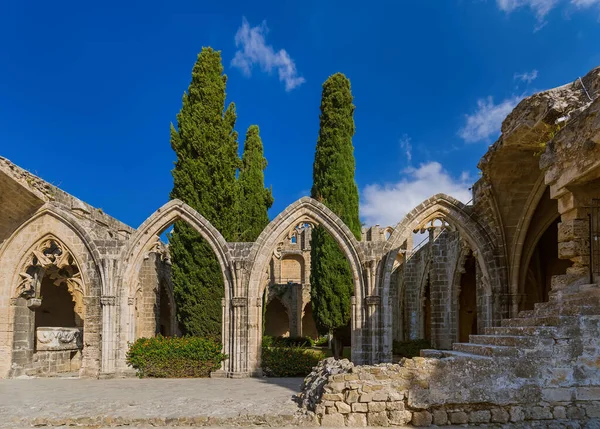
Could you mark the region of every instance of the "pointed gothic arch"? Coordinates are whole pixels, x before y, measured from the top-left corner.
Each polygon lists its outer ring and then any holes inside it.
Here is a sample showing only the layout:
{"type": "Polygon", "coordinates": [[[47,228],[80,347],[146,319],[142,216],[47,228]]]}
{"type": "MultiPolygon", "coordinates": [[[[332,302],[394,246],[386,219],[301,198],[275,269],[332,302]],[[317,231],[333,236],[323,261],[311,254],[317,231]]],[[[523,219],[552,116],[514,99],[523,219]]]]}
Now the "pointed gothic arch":
{"type": "MultiPolygon", "coordinates": [[[[249,287],[248,294],[249,302],[257,302],[255,309],[250,309],[248,316],[251,326],[261,326],[261,308],[258,304],[262,298],[262,292],[266,286],[267,267],[275,250],[289,231],[299,224],[306,222],[322,226],[337,243],[349,262],[353,276],[354,284],[354,294],[352,316],[352,359],[356,362],[361,362],[366,358],[362,356],[360,329],[364,321],[365,316],[363,306],[363,302],[369,291],[366,278],[363,276],[364,252],[359,242],[347,226],[339,217],[323,204],[309,197],[303,197],[289,206],[267,225],[253,245],[248,259],[252,264],[249,275],[249,287]]],[[[250,335],[249,362],[260,363],[260,355],[261,339],[260,335],[250,335]]]]}
{"type": "Polygon", "coordinates": [[[452,197],[444,194],[436,194],[419,205],[406,215],[402,221],[398,223],[389,239],[385,244],[384,253],[386,257],[383,278],[383,289],[389,289],[391,274],[396,256],[405,243],[409,240],[414,230],[418,229],[425,223],[438,219],[448,223],[458,230],[474,251],[482,273],[481,281],[485,295],[482,299],[485,303],[486,312],[483,326],[491,326],[497,324],[505,314],[505,304],[501,298],[508,292],[500,274],[500,265],[497,259],[496,247],[486,231],[478,222],[468,206],[452,197]]]}
{"type": "MultiPolygon", "coordinates": [[[[45,279],[44,274],[52,273],[52,282],[66,286],[64,292],[70,294],[74,303],[74,311],[83,323],[83,335],[88,346],[83,348],[80,375],[85,376],[97,376],[101,369],[99,357],[102,352],[99,333],[93,326],[101,326],[102,313],[99,299],[104,282],[98,266],[101,260],[98,251],[91,238],[74,216],[50,203],[40,208],[34,215],[13,232],[0,248],[0,294],[11,298],[4,309],[0,304],[0,328],[14,333],[15,326],[11,322],[19,311],[26,317],[34,317],[32,309],[37,307],[41,302],[34,299],[41,289],[34,292],[32,288],[34,282],[45,279]]],[[[11,368],[13,377],[27,369],[36,346],[35,332],[28,330],[20,334],[29,345],[16,350],[12,334],[4,348],[0,348],[0,377],[6,376],[11,368]]]]}
{"type": "MultiPolygon", "coordinates": [[[[180,200],[174,199],[165,204],[148,217],[132,235],[127,246],[122,251],[120,257],[120,271],[116,277],[121,280],[117,287],[122,293],[120,300],[121,305],[126,309],[121,320],[121,339],[119,345],[118,364],[122,370],[126,370],[125,357],[127,341],[133,341],[135,334],[135,309],[133,308],[138,290],[138,283],[137,276],[147,254],[156,251],[158,237],[176,221],[184,221],[193,227],[208,243],[218,259],[223,277],[225,301],[228,302],[232,295],[233,279],[230,258],[227,243],[222,235],[209,221],[188,205],[180,200]]],[[[222,332],[224,342],[227,335],[227,327],[223,325],[222,332]]]]}

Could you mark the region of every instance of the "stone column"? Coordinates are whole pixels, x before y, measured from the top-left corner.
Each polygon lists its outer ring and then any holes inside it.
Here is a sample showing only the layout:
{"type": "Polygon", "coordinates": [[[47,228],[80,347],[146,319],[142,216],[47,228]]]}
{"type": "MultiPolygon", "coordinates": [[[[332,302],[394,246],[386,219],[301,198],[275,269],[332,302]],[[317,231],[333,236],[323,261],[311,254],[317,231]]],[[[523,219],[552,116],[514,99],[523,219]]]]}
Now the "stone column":
{"type": "Polygon", "coordinates": [[[113,376],[116,371],[116,354],[118,339],[116,331],[117,321],[117,313],[116,296],[104,295],[99,299],[102,307],[102,347],[101,352],[102,356],[101,363],[101,377],[108,377],[113,376]]]}
{"type": "Polygon", "coordinates": [[[567,191],[563,193],[558,198],[558,207],[561,217],[561,221],[558,226],[558,253],[560,259],[570,259],[574,264],[567,269],[565,275],[552,277],[552,292],[558,292],[573,283],[589,283],[589,220],[588,215],[592,197],[582,190],[567,191]]]}

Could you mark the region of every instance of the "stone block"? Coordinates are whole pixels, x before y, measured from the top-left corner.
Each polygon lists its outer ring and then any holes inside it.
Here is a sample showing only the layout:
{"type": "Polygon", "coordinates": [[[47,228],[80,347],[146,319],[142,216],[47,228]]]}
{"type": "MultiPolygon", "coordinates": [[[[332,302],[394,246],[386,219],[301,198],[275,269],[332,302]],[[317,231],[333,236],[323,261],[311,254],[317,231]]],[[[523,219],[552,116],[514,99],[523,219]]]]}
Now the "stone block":
{"type": "Polygon", "coordinates": [[[449,418],[451,423],[454,424],[467,424],[469,420],[468,417],[467,413],[462,411],[457,411],[459,412],[453,412],[449,413],[449,418]]]}
{"type": "Polygon", "coordinates": [[[414,412],[412,418],[412,424],[415,426],[419,427],[423,427],[430,426],[432,423],[433,417],[432,419],[432,414],[427,411],[417,411],[419,412],[414,412]]]}
{"type": "Polygon", "coordinates": [[[585,411],[583,408],[579,408],[575,406],[569,406],[567,409],[567,418],[570,420],[580,420],[584,418],[585,416],[585,411]]]}
{"type": "Polygon", "coordinates": [[[351,413],[346,415],[346,425],[349,427],[366,427],[367,425],[367,418],[365,414],[359,413],[351,413]]]}
{"type": "Polygon", "coordinates": [[[542,399],[546,402],[554,403],[557,402],[570,402],[572,399],[573,393],[572,389],[566,388],[550,388],[548,389],[542,389],[542,399]]]}
{"type": "Polygon", "coordinates": [[[379,402],[383,401],[384,402],[388,400],[388,393],[384,391],[378,391],[373,394],[373,401],[377,401],[379,402]]]}
{"type": "Polygon", "coordinates": [[[392,401],[400,401],[404,399],[404,393],[396,390],[390,390],[392,391],[388,392],[389,400],[392,401]]]}
{"type": "Polygon", "coordinates": [[[446,411],[444,410],[434,410],[432,413],[433,420],[433,424],[436,425],[446,425],[448,422],[448,415],[446,411]]]}
{"type": "Polygon", "coordinates": [[[518,406],[514,406],[510,408],[510,421],[514,423],[521,422],[525,419],[525,414],[522,408],[518,406]]]}
{"type": "Polygon", "coordinates": [[[343,415],[341,414],[325,414],[321,419],[321,426],[328,427],[344,427],[345,425],[345,420],[343,415]]]}
{"type": "Polygon", "coordinates": [[[359,398],[359,395],[357,391],[355,390],[351,390],[346,392],[345,402],[348,404],[352,404],[358,402],[359,398]]]}
{"type": "Polygon", "coordinates": [[[368,404],[366,403],[353,403],[351,407],[352,411],[352,412],[357,413],[355,412],[366,413],[368,410],[368,404]]]}
{"type": "Polygon", "coordinates": [[[325,390],[328,391],[328,390],[332,393],[342,393],[345,387],[345,383],[341,382],[333,382],[335,383],[330,383],[326,386],[325,390]]]}
{"type": "Polygon", "coordinates": [[[325,393],[322,395],[322,399],[325,401],[342,401],[345,399],[344,398],[343,394],[339,393],[325,393]]]}
{"type": "Polygon", "coordinates": [[[386,410],[386,403],[382,402],[372,402],[368,403],[368,408],[369,412],[381,412],[386,410]]]}
{"type": "Polygon", "coordinates": [[[491,414],[489,410],[479,410],[477,411],[473,411],[469,413],[469,423],[478,424],[484,423],[488,423],[489,422],[491,418],[491,414]]]}
{"type": "Polygon", "coordinates": [[[552,411],[547,407],[536,406],[525,409],[525,420],[548,420],[553,418],[552,411]]]}
{"type": "Polygon", "coordinates": [[[367,414],[367,420],[368,426],[379,426],[388,427],[389,425],[389,421],[386,412],[370,412],[368,413],[367,414]]]}
{"type": "Polygon", "coordinates": [[[509,412],[502,408],[493,408],[491,411],[491,422],[496,423],[506,423],[508,422],[510,417],[509,412]]]}
{"type": "Polygon", "coordinates": [[[586,415],[591,418],[600,418],[600,405],[596,404],[591,404],[589,405],[584,405],[585,411],[586,411],[586,415]]]}
{"type": "Polygon", "coordinates": [[[403,411],[405,408],[404,402],[400,401],[395,401],[393,402],[387,402],[386,405],[387,410],[394,411],[403,411]]]}
{"type": "Polygon", "coordinates": [[[368,403],[372,402],[373,398],[373,394],[369,393],[364,393],[360,395],[359,402],[368,403]]]}
{"type": "Polygon", "coordinates": [[[576,390],[576,399],[579,401],[596,401],[600,400],[600,387],[578,387],[576,390]]]}
{"type": "Polygon", "coordinates": [[[412,419],[412,412],[408,411],[393,410],[388,412],[389,423],[393,425],[397,425],[402,426],[407,425],[412,419]]]}
{"type": "Polygon", "coordinates": [[[341,401],[339,401],[335,403],[337,411],[342,414],[347,414],[351,412],[351,406],[341,401]]]}
{"type": "Polygon", "coordinates": [[[563,406],[555,406],[553,410],[553,415],[554,419],[566,419],[566,408],[563,406]]]}

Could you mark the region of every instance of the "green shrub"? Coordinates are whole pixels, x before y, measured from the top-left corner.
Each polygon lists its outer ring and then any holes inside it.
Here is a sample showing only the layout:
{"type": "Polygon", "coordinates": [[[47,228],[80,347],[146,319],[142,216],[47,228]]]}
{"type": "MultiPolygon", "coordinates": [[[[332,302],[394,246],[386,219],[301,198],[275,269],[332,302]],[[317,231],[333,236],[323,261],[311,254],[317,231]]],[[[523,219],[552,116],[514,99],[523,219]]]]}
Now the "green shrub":
{"type": "Polygon", "coordinates": [[[314,340],[309,337],[283,337],[263,336],[263,347],[304,347],[308,348],[314,346],[314,340]]]}
{"type": "Polygon", "coordinates": [[[327,335],[326,335],[318,337],[314,342],[314,345],[320,347],[327,347],[329,343],[329,340],[327,335]]]}
{"type": "Polygon", "coordinates": [[[319,361],[325,358],[325,354],[322,351],[300,347],[262,347],[262,368],[265,375],[273,377],[290,377],[305,376],[309,374],[313,367],[317,365],[319,361]]]}
{"type": "Polygon", "coordinates": [[[226,357],[221,351],[222,346],[219,342],[209,339],[198,337],[165,337],[159,336],[152,338],[140,338],[130,345],[127,354],[127,363],[135,369],[139,377],[177,378],[194,377],[206,377],[213,371],[219,368],[221,363],[226,357]]]}
{"type": "Polygon", "coordinates": [[[426,349],[431,348],[429,341],[424,339],[417,339],[419,340],[401,341],[393,341],[393,354],[402,357],[409,358],[416,357],[420,355],[420,349],[426,349]]]}

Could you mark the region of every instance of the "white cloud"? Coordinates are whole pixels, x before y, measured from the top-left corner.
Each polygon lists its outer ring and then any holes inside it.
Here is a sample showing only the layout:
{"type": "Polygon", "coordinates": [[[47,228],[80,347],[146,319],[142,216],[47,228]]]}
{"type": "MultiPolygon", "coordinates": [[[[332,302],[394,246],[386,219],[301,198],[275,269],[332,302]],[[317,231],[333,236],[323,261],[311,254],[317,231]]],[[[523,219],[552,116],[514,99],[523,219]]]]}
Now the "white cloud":
{"type": "Polygon", "coordinates": [[[509,13],[521,7],[529,7],[535,14],[539,21],[543,21],[545,17],[557,4],[560,0],[496,0],[498,8],[507,13],[509,13]]]}
{"type": "Polygon", "coordinates": [[[466,121],[465,125],[459,130],[458,134],[466,143],[472,143],[487,140],[491,137],[499,134],[502,122],[523,97],[515,96],[504,100],[498,104],[494,103],[493,98],[490,96],[483,99],[479,99],[477,103],[477,108],[474,113],[465,115],[466,121]]]}
{"type": "Polygon", "coordinates": [[[269,31],[265,20],[259,26],[251,27],[245,17],[243,18],[242,24],[236,33],[235,38],[236,47],[239,48],[236,52],[231,64],[234,67],[239,68],[247,77],[251,76],[251,72],[254,65],[259,65],[263,71],[270,73],[275,69],[277,71],[280,81],[285,82],[286,91],[290,91],[305,82],[304,78],[298,75],[295,63],[284,49],[275,52],[274,48],[266,43],[266,35],[269,31]]]}
{"type": "Polygon", "coordinates": [[[408,163],[410,164],[412,160],[412,149],[411,138],[406,134],[404,134],[400,139],[399,141],[400,147],[405,153],[408,163]]]}
{"type": "Polygon", "coordinates": [[[519,80],[528,84],[529,84],[536,79],[537,79],[538,75],[538,71],[534,69],[531,72],[517,73],[514,74],[514,80],[519,80]]]}
{"type": "Polygon", "coordinates": [[[519,8],[526,7],[530,8],[536,16],[538,21],[538,25],[535,30],[538,30],[545,25],[544,19],[552,9],[553,9],[560,3],[569,4],[579,8],[586,8],[594,6],[600,6],[600,0],[496,0],[497,7],[504,12],[509,13],[519,8]]]}
{"type": "Polygon", "coordinates": [[[430,162],[417,167],[409,167],[403,171],[404,177],[397,183],[382,185],[376,184],[368,185],[363,189],[361,197],[361,216],[367,225],[379,224],[383,226],[394,225],[401,221],[406,214],[426,199],[438,193],[445,193],[466,203],[471,199],[471,192],[467,189],[472,185],[468,173],[464,173],[458,178],[454,178],[437,162],[430,162]]]}

